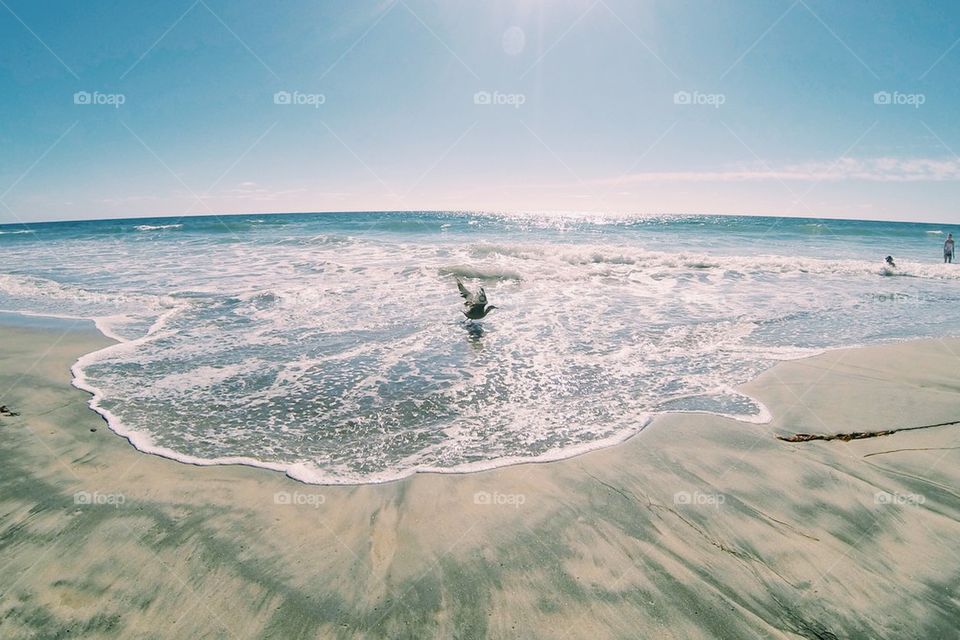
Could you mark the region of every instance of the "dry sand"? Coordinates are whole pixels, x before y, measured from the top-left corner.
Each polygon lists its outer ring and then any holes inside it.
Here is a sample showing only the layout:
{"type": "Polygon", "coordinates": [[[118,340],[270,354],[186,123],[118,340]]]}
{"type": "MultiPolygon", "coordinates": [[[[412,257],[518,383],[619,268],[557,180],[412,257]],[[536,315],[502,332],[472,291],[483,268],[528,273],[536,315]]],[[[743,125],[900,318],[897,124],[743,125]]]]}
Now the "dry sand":
{"type": "Polygon", "coordinates": [[[728,638],[957,638],[960,627],[960,426],[946,426],[854,441],[782,442],[776,435],[880,430],[960,420],[960,340],[929,341],[842,351],[779,365],[743,388],[766,403],[776,418],[771,425],[752,425],[701,414],[666,415],[622,445],[556,463],[531,464],[466,475],[421,475],[383,486],[310,487],[268,471],[243,467],[195,467],[139,453],[87,408],[87,395],[69,386],[69,367],[77,357],[107,343],[86,323],[40,327],[11,324],[0,325],[0,401],[21,416],[0,416],[0,638],[13,638],[728,638]]]}

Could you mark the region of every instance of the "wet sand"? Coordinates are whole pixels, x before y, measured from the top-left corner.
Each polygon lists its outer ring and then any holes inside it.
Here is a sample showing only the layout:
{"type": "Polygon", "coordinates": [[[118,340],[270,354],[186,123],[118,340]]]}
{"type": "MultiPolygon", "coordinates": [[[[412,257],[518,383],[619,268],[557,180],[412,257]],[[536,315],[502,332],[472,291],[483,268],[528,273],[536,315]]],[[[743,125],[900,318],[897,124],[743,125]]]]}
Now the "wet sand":
{"type": "Polygon", "coordinates": [[[782,441],[777,436],[878,431],[960,421],[960,340],[934,340],[841,351],[779,365],[742,388],[768,405],[775,419],[757,426],[703,414],[664,415],[624,444],[566,460],[463,475],[421,475],[385,485],[342,487],[307,486],[261,468],[190,466],[137,452],[87,407],[88,395],[70,386],[69,367],[79,356],[108,343],[87,322],[15,323],[0,322],[0,403],[19,416],[0,415],[0,638],[681,638],[956,638],[960,619],[960,426],[950,425],[855,440],[782,441]]]}

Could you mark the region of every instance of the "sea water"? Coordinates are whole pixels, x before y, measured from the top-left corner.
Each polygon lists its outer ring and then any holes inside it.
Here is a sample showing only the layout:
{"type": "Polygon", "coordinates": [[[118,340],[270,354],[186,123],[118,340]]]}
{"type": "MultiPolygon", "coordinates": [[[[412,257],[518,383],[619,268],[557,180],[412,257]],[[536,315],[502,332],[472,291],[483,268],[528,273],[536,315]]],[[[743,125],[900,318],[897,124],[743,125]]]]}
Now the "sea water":
{"type": "Polygon", "coordinates": [[[93,393],[92,406],[140,449],[199,464],[240,462],[278,469],[309,483],[360,483],[392,480],[419,470],[462,472],[523,461],[561,458],[626,439],[663,411],[703,411],[761,424],[770,417],[760,403],[735,389],[779,360],[803,357],[831,348],[914,338],[960,335],[960,266],[942,264],[942,244],[950,228],[943,225],[727,216],[597,216],[395,212],[229,216],[71,222],[0,226],[0,311],[92,319],[117,344],[83,357],[74,368],[75,384],[93,393]],[[483,287],[496,308],[482,323],[465,322],[455,277],[471,288],[483,287]],[[888,253],[896,258],[896,269],[883,265],[888,253]]]}

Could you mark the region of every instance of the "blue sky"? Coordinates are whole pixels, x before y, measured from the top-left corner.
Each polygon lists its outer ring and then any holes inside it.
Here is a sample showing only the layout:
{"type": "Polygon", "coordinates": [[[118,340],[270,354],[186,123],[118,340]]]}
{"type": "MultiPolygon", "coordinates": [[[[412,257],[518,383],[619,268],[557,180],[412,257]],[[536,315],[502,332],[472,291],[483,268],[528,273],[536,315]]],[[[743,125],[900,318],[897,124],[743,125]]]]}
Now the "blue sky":
{"type": "Polygon", "coordinates": [[[528,0],[281,2],[170,0],[165,2],[0,0],[0,223],[61,219],[251,212],[448,209],[760,214],[960,222],[960,123],[956,117],[960,96],[960,6],[956,2],[783,0],[528,0]]]}

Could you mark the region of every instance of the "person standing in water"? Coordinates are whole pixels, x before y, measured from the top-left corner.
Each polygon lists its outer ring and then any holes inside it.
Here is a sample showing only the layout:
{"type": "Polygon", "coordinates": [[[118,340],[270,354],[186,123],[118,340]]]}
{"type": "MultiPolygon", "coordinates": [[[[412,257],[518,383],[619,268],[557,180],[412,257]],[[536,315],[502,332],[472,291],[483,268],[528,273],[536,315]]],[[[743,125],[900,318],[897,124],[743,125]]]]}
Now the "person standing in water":
{"type": "Polygon", "coordinates": [[[954,248],[955,244],[952,235],[952,233],[948,233],[948,236],[944,244],[944,263],[952,263],[953,258],[954,254],[954,248]]]}

